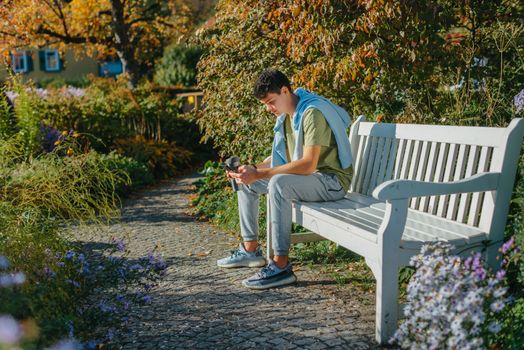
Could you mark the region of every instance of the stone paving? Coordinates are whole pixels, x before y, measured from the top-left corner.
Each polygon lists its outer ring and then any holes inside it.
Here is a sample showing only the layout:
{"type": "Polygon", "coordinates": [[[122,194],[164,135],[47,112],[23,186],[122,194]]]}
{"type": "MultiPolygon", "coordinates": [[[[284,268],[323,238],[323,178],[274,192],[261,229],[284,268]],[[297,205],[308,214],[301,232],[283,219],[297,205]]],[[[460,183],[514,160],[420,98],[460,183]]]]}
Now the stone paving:
{"type": "Polygon", "coordinates": [[[167,275],[152,291],[152,303],[139,308],[131,315],[130,334],[109,347],[117,349],[379,349],[374,340],[374,294],[363,292],[350,285],[341,286],[316,268],[300,267],[296,273],[299,280],[295,285],[266,291],[253,291],[245,289],[240,283],[242,279],[255,273],[258,269],[221,269],[216,266],[216,260],[224,256],[238,245],[238,237],[221,231],[207,222],[199,221],[189,214],[189,196],[193,191],[194,175],[167,181],[142,191],[123,203],[121,220],[98,232],[99,237],[91,233],[77,233],[82,241],[107,240],[112,235],[119,237],[126,235],[131,256],[142,256],[156,246],[168,263],[167,275]]]}

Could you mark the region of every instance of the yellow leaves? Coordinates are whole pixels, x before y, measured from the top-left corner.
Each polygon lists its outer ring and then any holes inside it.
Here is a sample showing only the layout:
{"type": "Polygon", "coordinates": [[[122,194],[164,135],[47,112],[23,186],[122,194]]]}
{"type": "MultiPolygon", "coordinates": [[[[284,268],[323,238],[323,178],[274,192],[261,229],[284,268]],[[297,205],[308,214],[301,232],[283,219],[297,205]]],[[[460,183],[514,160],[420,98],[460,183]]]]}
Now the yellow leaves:
{"type": "Polygon", "coordinates": [[[295,5],[293,8],[292,13],[293,17],[297,18],[297,16],[298,18],[301,12],[300,6],[299,5],[295,5]]]}

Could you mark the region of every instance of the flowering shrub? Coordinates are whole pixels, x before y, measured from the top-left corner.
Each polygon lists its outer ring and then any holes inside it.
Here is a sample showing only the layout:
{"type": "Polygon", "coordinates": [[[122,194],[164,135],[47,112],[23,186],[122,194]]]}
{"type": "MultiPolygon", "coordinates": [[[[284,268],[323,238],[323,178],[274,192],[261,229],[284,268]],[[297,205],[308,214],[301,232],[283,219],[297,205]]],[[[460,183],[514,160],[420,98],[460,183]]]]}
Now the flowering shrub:
{"type": "Polygon", "coordinates": [[[402,348],[419,349],[481,349],[491,346],[498,346],[494,341],[503,328],[504,312],[508,310],[507,306],[514,301],[508,294],[505,268],[509,261],[507,256],[519,253],[519,249],[511,239],[503,245],[501,250],[505,256],[501,264],[502,268],[495,273],[486,269],[479,252],[464,260],[457,256],[449,255],[454,246],[441,242],[424,245],[420,254],[412,258],[411,265],[417,269],[408,286],[407,305],[404,311],[406,317],[390,342],[399,344],[402,348]]]}
{"type": "Polygon", "coordinates": [[[24,145],[24,153],[29,159],[32,155],[49,152],[54,148],[54,143],[59,141],[61,130],[74,131],[83,135],[83,146],[105,154],[116,149],[122,150],[122,139],[132,144],[135,139],[147,146],[132,152],[133,158],[152,167],[157,178],[161,178],[174,175],[177,163],[183,163],[187,160],[199,160],[201,156],[209,152],[209,148],[199,144],[199,131],[193,118],[180,114],[181,101],[151,84],[143,84],[133,91],[129,89],[126,81],[91,77],[89,86],[82,88],[68,86],[47,89],[37,88],[32,84],[19,82],[15,76],[10,81],[0,97],[0,139],[4,133],[8,137],[17,137],[17,142],[24,145]],[[7,105],[10,101],[14,105],[9,113],[7,105]],[[164,143],[171,151],[162,150],[164,143]],[[14,120],[16,124],[14,128],[10,126],[14,120]],[[151,150],[153,146],[161,152],[151,150]],[[176,147],[172,146],[176,140],[176,147]]]}
{"type": "MultiPolygon", "coordinates": [[[[0,349],[14,349],[21,345],[42,347],[56,341],[57,337],[68,336],[54,345],[51,349],[78,349],[84,346],[88,349],[94,349],[113,340],[117,335],[125,332],[131,310],[134,306],[151,303],[152,298],[149,292],[157,280],[165,275],[166,261],[158,254],[152,252],[137,260],[129,259],[124,240],[112,238],[108,247],[101,251],[90,251],[86,253],[76,249],[69,249],[62,253],[53,253],[50,249],[46,249],[46,266],[39,270],[32,271],[28,277],[23,273],[0,273],[0,298],[5,301],[0,307],[0,349]],[[93,334],[90,324],[96,324],[100,329],[93,334]],[[43,298],[51,308],[39,302],[36,298],[43,298]],[[93,294],[93,290],[100,291],[93,294]]],[[[4,256],[0,256],[0,271],[9,268],[9,262],[4,256]]]]}
{"type": "MultiPolygon", "coordinates": [[[[135,303],[151,302],[150,290],[155,280],[161,276],[166,264],[159,256],[153,254],[137,260],[127,258],[123,242],[115,241],[110,244],[110,248],[83,252],[81,247],[72,246],[62,234],[61,229],[73,223],[80,227],[85,224],[99,224],[118,216],[119,199],[116,192],[128,188],[131,175],[152,179],[145,166],[132,159],[122,157],[116,154],[102,155],[86,146],[84,135],[73,130],[59,130],[43,123],[32,114],[15,128],[1,134],[0,153],[0,257],[0,350],[24,348],[39,349],[55,344],[52,349],[78,349],[86,339],[91,339],[86,348],[94,348],[97,344],[109,342],[126,323],[126,314],[135,303]],[[94,330],[93,325],[104,327],[103,334],[94,330]],[[3,273],[8,267],[14,271],[3,273]],[[98,295],[98,291],[103,292],[103,298],[98,295]],[[39,136],[45,136],[43,143],[39,136]]],[[[30,107],[38,101],[27,98],[23,89],[16,101],[18,108],[34,113],[30,107]]]]}

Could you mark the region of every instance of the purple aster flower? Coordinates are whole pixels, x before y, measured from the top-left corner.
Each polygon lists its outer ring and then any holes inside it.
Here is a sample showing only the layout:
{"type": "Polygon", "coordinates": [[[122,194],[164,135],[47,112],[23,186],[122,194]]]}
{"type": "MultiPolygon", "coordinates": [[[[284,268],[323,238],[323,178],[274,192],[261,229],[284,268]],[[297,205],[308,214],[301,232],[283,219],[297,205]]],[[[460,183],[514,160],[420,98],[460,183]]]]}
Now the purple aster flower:
{"type": "Polygon", "coordinates": [[[74,251],[70,250],[68,250],[64,256],[67,259],[71,259],[76,256],[76,253],[74,251]]]}
{"type": "Polygon", "coordinates": [[[488,330],[492,333],[496,334],[497,333],[501,330],[501,325],[498,323],[494,321],[488,325],[488,330]]]}
{"type": "Polygon", "coordinates": [[[5,94],[7,97],[11,102],[13,105],[15,102],[15,101],[19,95],[18,93],[11,91],[5,91],[5,94]]]}
{"type": "Polygon", "coordinates": [[[35,89],[36,94],[39,98],[43,99],[47,99],[49,97],[49,93],[46,89],[40,88],[36,88],[38,89],[35,89]]]}
{"type": "Polygon", "coordinates": [[[501,250],[502,253],[506,253],[507,251],[511,249],[514,243],[514,236],[512,236],[509,240],[502,245],[501,250]]]}
{"type": "Polygon", "coordinates": [[[60,341],[56,344],[47,350],[80,350],[83,348],[81,343],[74,339],[65,339],[60,341]]]}
{"type": "Polygon", "coordinates": [[[10,287],[10,286],[23,284],[25,282],[26,278],[24,273],[19,272],[17,273],[12,273],[1,275],[0,276],[0,287],[10,287]]]}
{"type": "Polygon", "coordinates": [[[9,266],[9,262],[7,258],[3,256],[0,256],[0,269],[7,269],[9,266]]]}
{"type": "Polygon", "coordinates": [[[51,267],[46,266],[44,269],[44,273],[46,277],[52,278],[56,276],[56,273],[49,268],[51,267]]]}
{"type": "Polygon", "coordinates": [[[98,307],[99,305],[99,309],[103,312],[110,313],[115,311],[115,307],[111,305],[104,301],[100,301],[98,307]]]}
{"type": "Polygon", "coordinates": [[[75,288],[80,288],[80,283],[76,281],[69,279],[64,280],[68,283],[72,284],[75,288]]]}
{"type": "Polygon", "coordinates": [[[116,246],[116,249],[121,252],[123,252],[124,251],[126,247],[124,241],[121,239],[117,239],[113,238],[113,242],[116,246]]]}
{"type": "Polygon", "coordinates": [[[0,315],[0,344],[12,345],[17,343],[20,339],[22,335],[22,330],[20,324],[10,315],[0,315]]]}
{"type": "Polygon", "coordinates": [[[518,113],[524,108],[524,89],[514,96],[514,104],[517,110],[517,114],[518,113]]]}
{"type": "Polygon", "coordinates": [[[42,136],[42,147],[43,151],[48,153],[53,151],[56,147],[55,142],[59,140],[61,136],[61,132],[55,128],[52,127],[41,122],[40,125],[40,133],[42,136]]]}
{"type": "Polygon", "coordinates": [[[129,267],[130,272],[131,271],[139,270],[143,269],[143,266],[137,263],[134,264],[129,267]]]}
{"type": "Polygon", "coordinates": [[[69,338],[73,338],[74,336],[74,326],[72,321],[71,320],[67,322],[68,330],[68,332],[69,338]]]}
{"type": "Polygon", "coordinates": [[[68,86],[66,90],[65,91],[64,95],[68,97],[72,97],[79,98],[85,96],[85,89],[68,86]]]}

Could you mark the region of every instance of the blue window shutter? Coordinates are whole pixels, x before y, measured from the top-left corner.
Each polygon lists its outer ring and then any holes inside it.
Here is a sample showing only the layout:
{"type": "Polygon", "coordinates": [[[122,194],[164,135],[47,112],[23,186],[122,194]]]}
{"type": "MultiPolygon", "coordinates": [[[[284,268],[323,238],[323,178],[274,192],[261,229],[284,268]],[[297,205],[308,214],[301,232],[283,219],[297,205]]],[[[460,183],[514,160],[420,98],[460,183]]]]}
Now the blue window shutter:
{"type": "Polygon", "coordinates": [[[64,69],[64,60],[61,54],[60,53],[59,51],[58,53],[58,57],[59,67],[59,71],[65,70],[64,69]]]}
{"type": "Polygon", "coordinates": [[[40,70],[43,71],[47,71],[46,67],[45,56],[45,50],[40,50],[39,53],[39,58],[40,70]]]}
{"type": "Polygon", "coordinates": [[[26,51],[27,68],[27,72],[29,72],[33,71],[33,62],[32,55],[31,51],[28,50],[29,51],[26,51]]]}

